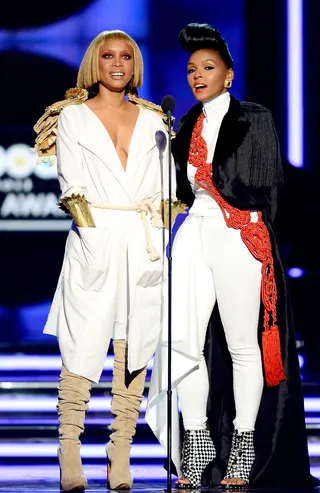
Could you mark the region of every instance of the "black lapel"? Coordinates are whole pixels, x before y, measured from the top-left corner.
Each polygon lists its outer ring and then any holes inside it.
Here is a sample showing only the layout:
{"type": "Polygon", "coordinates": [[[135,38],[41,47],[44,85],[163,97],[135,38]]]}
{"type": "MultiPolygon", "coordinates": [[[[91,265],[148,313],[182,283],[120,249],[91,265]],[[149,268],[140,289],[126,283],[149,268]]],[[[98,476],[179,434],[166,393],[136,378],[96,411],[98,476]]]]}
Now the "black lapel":
{"type": "Polygon", "coordinates": [[[222,121],[213,158],[213,164],[217,165],[221,164],[239,148],[243,141],[251,124],[247,121],[238,120],[242,113],[240,101],[231,96],[229,109],[222,121]]]}
{"type": "MultiPolygon", "coordinates": [[[[217,165],[221,164],[239,148],[245,137],[250,126],[250,122],[239,120],[242,113],[241,103],[231,95],[229,108],[223,119],[219,132],[213,160],[213,164],[217,165]]],[[[203,106],[201,102],[194,106],[181,119],[177,135],[172,142],[172,149],[178,168],[186,172],[188,159],[190,143],[193,129],[198,118],[201,113],[203,106]]]]}

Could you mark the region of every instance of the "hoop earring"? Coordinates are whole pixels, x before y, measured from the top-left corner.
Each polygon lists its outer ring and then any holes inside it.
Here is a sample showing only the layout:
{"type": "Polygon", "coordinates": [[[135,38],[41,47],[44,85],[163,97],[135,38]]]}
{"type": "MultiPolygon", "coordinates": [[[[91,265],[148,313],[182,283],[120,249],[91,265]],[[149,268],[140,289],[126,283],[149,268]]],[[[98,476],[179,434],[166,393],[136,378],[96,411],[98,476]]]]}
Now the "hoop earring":
{"type": "Polygon", "coordinates": [[[224,83],[224,87],[228,89],[229,88],[232,86],[232,81],[230,80],[225,80],[224,83]]]}

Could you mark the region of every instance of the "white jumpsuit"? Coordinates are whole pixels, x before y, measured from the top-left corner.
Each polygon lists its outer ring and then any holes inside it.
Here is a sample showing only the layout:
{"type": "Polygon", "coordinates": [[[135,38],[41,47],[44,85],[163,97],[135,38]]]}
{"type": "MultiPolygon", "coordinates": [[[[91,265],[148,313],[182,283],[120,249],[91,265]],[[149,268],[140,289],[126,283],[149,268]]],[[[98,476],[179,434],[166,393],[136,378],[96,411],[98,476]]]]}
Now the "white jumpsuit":
{"type": "MultiPolygon", "coordinates": [[[[208,392],[208,377],[203,351],[207,326],[214,306],[217,302],[233,364],[234,388],[236,410],[235,429],[242,430],[253,430],[260,403],[263,381],[261,356],[257,338],[257,332],[261,298],[261,263],[253,257],[240,237],[240,231],[227,226],[219,205],[208,193],[194,182],[195,168],[188,162],[188,175],[196,198],[188,216],[176,234],[172,255],[172,387],[173,391],[172,418],[172,458],[180,476],[178,397],[185,429],[203,429],[206,425],[206,411],[208,392]]],[[[146,419],[163,446],[167,447],[166,415],[167,397],[167,335],[164,331],[156,353],[146,415],[146,419]]],[[[231,95],[227,92],[204,105],[205,118],[202,134],[208,146],[208,163],[212,160],[222,119],[228,110],[231,95]]],[[[257,212],[251,212],[251,221],[257,221],[257,212]]]]}

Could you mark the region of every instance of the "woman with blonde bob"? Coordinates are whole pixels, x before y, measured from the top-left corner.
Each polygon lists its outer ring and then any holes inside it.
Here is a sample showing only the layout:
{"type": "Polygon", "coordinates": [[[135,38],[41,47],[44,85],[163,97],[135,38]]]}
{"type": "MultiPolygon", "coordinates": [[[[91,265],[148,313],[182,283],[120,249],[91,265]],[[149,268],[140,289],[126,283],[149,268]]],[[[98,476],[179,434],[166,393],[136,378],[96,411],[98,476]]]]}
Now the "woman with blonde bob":
{"type": "MultiPolygon", "coordinates": [[[[56,146],[58,175],[61,191],[61,207],[72,215],[73,221],[68,235],[61,273],[44,332],[57,336],[62,359],[62,367],[58,392],[59,442],[58,455],[61,473],[61,488],[66,491],[85,489],[87,482],[82,469],[79,436],[84,430],[84,423],[92,382],[99,382],[111,338],[113,339],[114,362],[111,411],[114,417],[107,449],[108,463],[108,487],[112,489],[130,489],[133,481],[130,472],[129,454],[144,391],[146,367],[156,348],[162,321],[162,290],[166,281],[165,266],[165,249],[166,237],[159,209],[168,194],[162,178],[167,175],[166,164],[169,160],[165,150],[162,160],[155,136],[166,131],[161,108],[138,97],[137,90],[143,83],[143,61],[139,47],[129,35],[118,30],[99,33],[88,47],[79,69],[77,87],[67,91],[65,100],[52,105],[34,127],[38,134],[35,149],[40,157],[54,155],[56,146]],[[57,118],[57,127],[52,122],[55,114],[57,118]]],[[[171,189],[175,190],[174,177],[171,189]]]]}
{"type": "Polygon", "coordinates": [[[82,88],[89,89],[91,88],[100,81],[100,76],[99,53],[102,45],[108,41],[120,41],[126,43],[131,48],[132,54],[132,67],[133,71],[130,78],[125,87],[125,94],[137,94],[137,89],[143,86],[143,61],[141,52],[136,42],[125,32],[118,30],[113,30],[111,31],[104,31],[97,35],[90,44],[81,62],[77,79],[77,87],[82,88]]]}

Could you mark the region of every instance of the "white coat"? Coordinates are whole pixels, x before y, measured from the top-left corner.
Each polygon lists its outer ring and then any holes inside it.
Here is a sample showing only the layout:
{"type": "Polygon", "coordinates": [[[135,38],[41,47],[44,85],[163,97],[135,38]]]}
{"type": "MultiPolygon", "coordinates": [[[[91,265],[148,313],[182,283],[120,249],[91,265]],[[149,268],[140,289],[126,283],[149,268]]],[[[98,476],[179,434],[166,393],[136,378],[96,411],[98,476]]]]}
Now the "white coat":
{"type": "MultiPolygon", "coordinates": [[[[160,260],[150,261],[146,248],[146,237],[140,213],[136,211],[107,210],[91,208],[96,228],[80,228],[73,223],[68,235],[62,269],[44,332],[58,337],[62,361],[68,370],[96,382],[100,379],[111,338],[125,338],[128,342],[128,368],[130,372],[143,368],[152,356],[157,345],[163,316],[163,290],[166,279],[166,231],[151,226],[150,215],[148,221],[152,242],[160,255],[160,260]]],[[[163,131],[168,136],[160,115],[139,106],[140,111],[131,140],[126,170],[124,170],[110,136],[102,123],[90,108],[84,104],[68,106],[61,111],[58,122],[57,153],[58,177],[63,197],[80,192],[93,204],[116,206],[131,206],[149,198],[158,208],[161,198],[168,198],[168,159],[167,146],[161,161],[155,138],[156,131],[163,131]]],[[[172,172],[172,191],[175,192],[175,176],[172,172]]]]}

